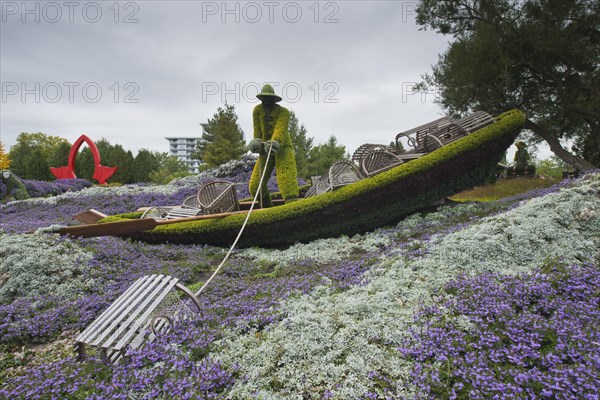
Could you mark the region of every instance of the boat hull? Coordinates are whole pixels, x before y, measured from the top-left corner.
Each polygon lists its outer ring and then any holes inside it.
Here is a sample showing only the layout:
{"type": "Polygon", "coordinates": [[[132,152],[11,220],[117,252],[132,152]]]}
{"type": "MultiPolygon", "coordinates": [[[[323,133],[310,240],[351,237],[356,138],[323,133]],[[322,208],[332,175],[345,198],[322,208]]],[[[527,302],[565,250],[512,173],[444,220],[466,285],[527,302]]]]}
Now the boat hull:
{"type": "MultiPolygon", "coordinates": [[[[439,200],[488,181],[495,174],[498,163],[521,129],[525,119],[523,114],[515,110],[498,117],[498,122],[418,159],[394,168],[381,174],[344,187],[338,190],[270,209],[256,211],[251,215],[247,226],[239,242],[239,246],[251,246],[274,247],[309,241],[319,238],[362,233],[378,227],[395,224],[405,216],[424,208],[439,200]]],[[[246,216],[237,215],[216,220],[189,222],[158,227],[152,230],[127,235],[137,240],[154,243],[204,244],[228,246],[233,243],[246,216]]]]}

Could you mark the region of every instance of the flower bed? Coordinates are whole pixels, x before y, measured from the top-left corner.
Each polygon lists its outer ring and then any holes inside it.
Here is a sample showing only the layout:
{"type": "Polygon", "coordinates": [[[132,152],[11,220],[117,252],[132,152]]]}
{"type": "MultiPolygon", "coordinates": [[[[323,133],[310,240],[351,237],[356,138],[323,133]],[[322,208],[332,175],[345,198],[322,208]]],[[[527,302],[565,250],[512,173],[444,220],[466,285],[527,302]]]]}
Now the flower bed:
{"type": "Polygon", "coordinates": [[[568,398],[570,389],[581,383],[583,395],[597,396],[598,383],[586,375],[598,371],[598,297],[598,249],[600,245],[600,174],[503,202],[458,205],[421,215],[414,214],[398,224],[362,235],[319,240],[282,249],[239,249],[200,298],[202,309],[192,320],[182,322],[143,349],[129,352],[122,363],[112,366],[94,358],[77,362],[72,348],[74,333],[85,327],[140,276],[167,272],[196,291],[218,264],[225,251],[211,246],[162,244],[154,245],[114,238],[64,239],[49,234],[21,235],[24,230],[62,222],[64,211],[97,203],[106,209],[135,208],[140,201],[170,202],[194,189],[195,184],[164,187],[122,187],[118,195],[98,191],[94,196],[74,193],[45,199],[34,199],[1,206],[4,233],[0,234],[0,256],[11,258],[0,265],[3,288],[15,287],[0,299],[0,394],[1,398],[140,399],[169,398],[320,398],[378,398],[451,397],[453,388],[459,396],[493,397],[491,385],[501,385],[516,397],[528,397],[528,390],[540,397],[568,398]],[[461,340],[473,344],[470,355],[481,362],[482,378],[465,374],[469,360],[459,350],[449,371],[435,357],[453,352],[461,340]],[[441,350],[425,357],[425,348],[433,342],[441,350]],[[485,357],[492,352],[500,357],[497,366],[485,357]],[[549,373],[543,379],[534,369],[549,373]],[[457,334],[457,342],[443,332],[457,334]]]}
{"type": "Polygon", "coordinates": [[[411,338],[403,343],[401,354],[414,361],[412,376],[423,398],[463,398],[476,399],[553,398],[557,399],[580,398],[593,399],[599,397],[598,372],[600,356],[600,333],[596,327],[600,317],[600,270],[597,264],[569,265],[549,264],[526,275],[506,276],[491,274],[483,274],[473,278],[463,276],[446,284],[447,299],[419,311],[415,317],[415,328],[410,330],[411,338]]]}

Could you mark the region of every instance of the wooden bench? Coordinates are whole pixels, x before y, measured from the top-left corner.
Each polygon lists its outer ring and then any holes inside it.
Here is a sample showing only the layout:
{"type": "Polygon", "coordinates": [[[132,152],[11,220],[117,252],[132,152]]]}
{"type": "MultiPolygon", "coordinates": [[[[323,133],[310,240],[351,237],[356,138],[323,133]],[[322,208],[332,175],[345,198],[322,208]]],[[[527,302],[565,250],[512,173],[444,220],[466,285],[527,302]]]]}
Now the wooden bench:
{"type": "Polygon", "coordinates": [[[368,154],[377,151],[388,151],[392,152],[396,150],[389,147],[391,146],[380,144],[372,144],[368,143],[360,146],[355,150],[351,158],[351,159],[357,166],[361,166],[363,158],[368,154]]]}
{"type": "Polygon", "coordinates": [[[403,137],[407,137],[408,144],[413,148],[407,153],[418,153],[425,154],[467,135],[495,122],[495,119],[488,113],[481,111],[477,111],[457,120],[448,117],[444,117],[396,135],[396,144],[403,137]],[[413,137],[408,135],[415,135],[413,137]]]}
{"type": "Polygon", "coordinates": [[[202,210],[198,208],[194,208],[181,206],[167,206],[163,207],[149,207],[137,210],[139,211],[143,210],[143,215],[142,213],[141,219],[148,218],[152,218],[158,220],[167,220],[190,217],[202,215],[202,210]]]}
{"type": "Polygon", "coordinates": [[[212,214],[228,212],[239,211],[239,205],[237,197],[237,193],[235,183],[223,180],[213,180],[201,186],[197,194],[197,202],[205,214],[212,214]]]}
{"type": "Polygon", "coordinates": [[[203,210],[199,208],[174,207],[169,210],[163,219],[171,220],[169,219],[174,219],[190,217],[198,216],[203,214],[203,210]]]}
{"type": "Polygon", "coordinates": [[[354,164],[350,161],[346,160],[341,160],[334,163],[324,175],[319,178],[305,194],[305,198],[320,194],[325,193],[358,181],[364,178],[364,177],[354,164]]]}
{"type": "Polygon", "coordinates": [[[403,163],[401,159],[393,153],[386,151],[373,151],[365,156],[362,161],[361,167],[361,171],[365,176],[370,177],[390,169],[394,167],[403,163]]]}
{"type": "Polygon", "coordinates": [[[422,152],[424,143],[424,138],[429,135],[449,124],[453,120],[449,117],[443,117],[430,122],[397,134],[395,139],[397,148],[400,138],[407,137],[408,145],[413,148],[409,151],[416,152],[422,152]]]}
{"type": "Polygon", "coordinates": [[[179,283],[177,278],[164,275],[148,275],[140,278],[90,325],[76,337],[75,344],[79,357],[86,357],[86,347],[92,347],[99,351],[102,358],[113,363],[118,362],[129,348],[140,348],[144,343],[153,341],[160,332],[165,332],[169,330],[174,319],[185,318],[186,313],[192,310],[180,299],[182,294],[194,308],[200,309],[200,303],[194,294],[184,286],[179,283]]]}

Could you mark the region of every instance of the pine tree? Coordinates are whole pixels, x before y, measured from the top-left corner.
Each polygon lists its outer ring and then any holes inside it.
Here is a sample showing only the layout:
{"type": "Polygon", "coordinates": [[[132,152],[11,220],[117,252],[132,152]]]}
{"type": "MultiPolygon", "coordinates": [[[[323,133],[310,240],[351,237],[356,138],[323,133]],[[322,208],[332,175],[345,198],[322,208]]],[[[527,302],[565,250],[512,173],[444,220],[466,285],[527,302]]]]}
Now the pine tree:
{"type": "Polygon", "coordinates": [[[49,168],[48,164],[44,158],[42,152],[38,147],[32,153],[29,159],[26,169],[26,179],[39,180],[48,180],[52,179],[52,175],[49,168]]]}
{"type": "Polygon", "coordinates": [[[60,167],[67,166],[68,162],[68,157],[70,153],[72,145],[66,142],[62,142],[64,143],[60,143],[48,160],[49,167],[56,167],[54,168],[60,167]]]}
{"type": "Polygon", "coordinates": [[[307,130],[303,124],[300,124],[298,119],[294,111],[290,111],[289,131],[295,151],[295,156],[298,174],[299,177],[308,178],[308,161],[312,147],[313,149],[313,138],[307,136],[307,130]]]}
{"type": "Polygon", "coordinates": [[[151,182],[150,173],[158,169],[160,165],[155,154],[150,151],[146,149],[141,149],[136,156],[134,160],[132,177],[135,182],[151,182]]]}
{"type": "Polygon", "coordinates": [[[192,157],[204,161],[203,169],[219,166],[231,160],[240,159],[245,152],[245,144],[243,138],[243,133],[237,123],[238,117],[235,112],[235,106],[225,103],[225,108],[219,107],[217,111],[213,116],[205,127],[206,132],[203,134],[202,139],[192,157]]]}
{"type": "Polygon", "coordinates": [[[326,143],[316,146],[311,149],[308,164],[308,172],[309,176],[316,176],[321,175],[328,170],[328,169],[334,162],[348,158],[345,146],[338,144],[337,139],[334,135],[331,135],[326,143]]]}
{"type": "Polygon", "coordinates": [[[131,181],[131,177],[134,160],[133,156],[131,152],[126,152],[121,145],[118,144],[111,147],[106,162],[103,158],[103,164],[112,167],[117,167],[116,171],[109,180],[111,182],[127,183],[131,181]]]}
{"type": "Polygon", "coordinates": [[[75,164],[75,175],[79,178],[88,180],[93,181],[92,177],[94,173],[95,169],[95,162],[90,148],[86,146],[80,150],[76,157],[75,164]]]}

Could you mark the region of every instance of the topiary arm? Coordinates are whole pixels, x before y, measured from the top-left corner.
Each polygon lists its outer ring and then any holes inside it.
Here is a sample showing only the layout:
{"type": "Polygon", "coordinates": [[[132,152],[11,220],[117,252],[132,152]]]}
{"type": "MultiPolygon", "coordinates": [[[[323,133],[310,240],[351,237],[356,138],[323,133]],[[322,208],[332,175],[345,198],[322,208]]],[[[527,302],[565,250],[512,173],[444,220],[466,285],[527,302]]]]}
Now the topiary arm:
{"type": "Polygon", "coordinates": [[[258,105],[254,108],[253,113],[253,130],[254,128],[253,136],[254,138],[263,139],[262,131],[260,126],[261,116],[261,112],[260,105],[258,105]]]}

